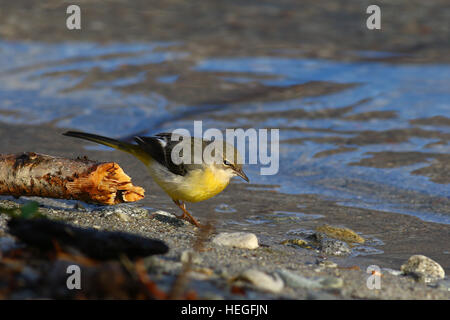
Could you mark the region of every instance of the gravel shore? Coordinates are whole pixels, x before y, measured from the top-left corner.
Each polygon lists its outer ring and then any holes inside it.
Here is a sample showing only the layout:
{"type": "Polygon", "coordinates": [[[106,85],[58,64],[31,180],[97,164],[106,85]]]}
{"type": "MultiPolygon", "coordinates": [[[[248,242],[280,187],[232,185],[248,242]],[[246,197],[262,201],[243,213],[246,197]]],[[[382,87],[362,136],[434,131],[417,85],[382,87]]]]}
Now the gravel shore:
{"type": "MultiPolygon", "coordinates": [[[[312,250],[295,246],[261,244],[255,250],[218,245],[212,241],[214,234],[210,234],[204,241],[202,250],[196,252],[193,248],[199,236],[199,229],[162,211],[147,210],[130,204],[107,207],[74,208],[72,202],[31,198],[41,203],[40,212],[52,219],[63,220],[74,225],[102,230],[125,231],[166,242],[170,249],[168,254],[146,258],[145,262],[150,278],[164,291],[169,292],[177,276],[183,272],[183,262],[187,262],[190,254],[190,270],[187,274],[188,281],[185,289],[195,292],[199,299],[390,299],[450,299],[448,280],[435,281],[430,283],[420,282],[415,278],[390,269],[381,270],[380,285],[379,289],[369,289],[368,280],[369,274],[358,266],[344,267],[337,260],[312,250]]],[[[36,278],[41,282],[55,285],[41,288],[29,284],[33,289],[25,285],[12,293],[8,298],[40,298],[71,297],[71,292],[55,284],[46,278],[55,277],[60,278],[66,276],[65,270],[59,264],[69,265],[77,262],[58,260],[39,260],[22,272],[21,276],[36,278]],[[49,269],[53,270],[51,274],[41,271],[49,269]]],[[[6,218],[2,217],[0,221],[2,243],[11,247],[18,244],[5,239],[10,237],[5,228],[6,218]]],[[[0,206],[13,207],[17,205],[16,201],[2,200],[0,206]]]]}

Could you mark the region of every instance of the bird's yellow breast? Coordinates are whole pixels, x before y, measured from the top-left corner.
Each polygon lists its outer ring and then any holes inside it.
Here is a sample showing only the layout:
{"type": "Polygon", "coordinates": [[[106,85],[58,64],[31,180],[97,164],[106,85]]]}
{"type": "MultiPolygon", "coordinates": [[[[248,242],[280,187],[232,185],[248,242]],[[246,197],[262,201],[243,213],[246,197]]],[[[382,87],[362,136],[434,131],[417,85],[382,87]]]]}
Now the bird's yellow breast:
{"type": "MultiPolygon", "coordinates": [[[[180,176],[171,174],[162,176],[160,171],[150,170],[151,175],[157,183],[172,199],[190,202],[199,202],[210,198],[221,192],[227,187],[232,176],[229,172],[211,167],[208,167],[200,169],[192,170],[184,176],[180,176]]],[[[152,165],[148,167],[151,169],[152,165]]]]}
{"type": "Polygon", "coordinates": [[[205,200],[210,198],[216,195],[221,192],[227,187],[229,183],[230,177],[226,175],[223,175],[215,170],[214,171],[209,168],[203,170],[196,170],[191,173],[189,177],[187,177],[189,187],[185,189],[177,195],[183,197],[179,199],[186,201],[191,202],[196,202],[205,200]]]}

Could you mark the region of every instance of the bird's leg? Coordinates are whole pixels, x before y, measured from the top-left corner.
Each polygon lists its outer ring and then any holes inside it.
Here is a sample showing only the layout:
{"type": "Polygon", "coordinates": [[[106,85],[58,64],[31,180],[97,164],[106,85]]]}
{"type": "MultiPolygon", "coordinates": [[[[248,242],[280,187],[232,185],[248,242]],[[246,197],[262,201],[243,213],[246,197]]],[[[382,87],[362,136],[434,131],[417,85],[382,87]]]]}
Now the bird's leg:
{"type": "Polygon", "coordinates": [[[201,227],[200,223],[187,211],[186,206],[184,202],[182,202],[182,206],[181,207],[184,213],[183,214],[187,216],[188,216],[191,221],[191,223],[192,223],[198,227],[201,227]]]}
{"type": "Polygon", "coordinates": [[[174,215],[179,219],[185,219],[186,217],[185,210],[180,206],[182,206],[179,200],[173,200],[173,201],[178,207],[182,209],[183,213],[181,216],[179,216],[175,214],[174,215]]]}
{"type": "Polygon", "coordinates": [[[186,207],[184,202],[177,200],[173,200],[176,205],[183,211],[183,214],[181,216],[177,216],[177,218],[182,219],[183,219],[198,227],[201,227],[200,223],[186,210],[186,207]]]}

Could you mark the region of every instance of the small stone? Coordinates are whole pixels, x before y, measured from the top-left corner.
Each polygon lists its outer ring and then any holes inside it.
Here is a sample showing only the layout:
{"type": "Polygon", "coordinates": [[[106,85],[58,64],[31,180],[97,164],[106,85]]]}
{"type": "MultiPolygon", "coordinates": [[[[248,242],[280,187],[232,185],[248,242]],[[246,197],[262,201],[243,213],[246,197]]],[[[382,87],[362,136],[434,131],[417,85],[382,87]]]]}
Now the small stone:
{"type": "Polygon", "coordinates": [[[255,234],[251,233],[243,232],[238,232],[234,233],[221,233],[214,237],[212,241],[215,245],[228,246],[239,248],[250,249],[254,249],[258,248],[258,240],[255,234]]]}
{"type": "Polygon", "coordinates": [[[159,215],[173,218],[174,216],[175,218],[175,215],[171,213],[161,210],[158,210],[152,213],[154,215],[159,215]]]}
{"type": "Polygon", "coordinates": [[[295,273],[285,269],[282,269],[277,271],[277,272],[285,282],[287,286],[294,288],[317,289],[328,289],[332,288],[334,289],[343,287],[343,279],[335,277],[330,277],[322,278],[324,277],[314,278],[308,278],[295,273]]]}
{"type": "Polygon", "coordinates": [[[145,218],[149,216],[148,210],[144,208],[136,207],[132,207],[132,209],[129,215],[133,216],[131,217],[141,218],[145,218]]]}
{"type": "Polygon", "coordinates": [[[321,282],[316,279],[310,279],[292,272],[285,269],[282,269],[277,271],[278,275],[279,274],[286,284],[288,286],[292,288],[300,288],[313,289],[317,289],[322,287],[321,282]]]}
{"type": "Polygon", "coordinates": [[[281,244],[286,245],[291,245],[298,246],[303,248],[312,249],[308,242],[302,239],[289,239],[281,242],[281,244]]]}
{"type": "Polygon", "coordinates": [[[116,208],[104,207],[106,208],[104,208],[99,211],[101,216],[103,217],[107,217],[112,215],[116,212],[116,208]]]}
{"type": "Polygon", "coordinates": [[[115,214],[119,219],[125,222],[128,222],[129,220],[129,219],[128,215],[123,212],[119,211],[118,210],[115,214]]]}
{"type": "Polygon", "coordinates": [[[327,225],[323,225],[316,228],[316,231],[322,233],[326,234],[329,237],[333,238],[349,243],[356,243],[363,244],[365,241],[362,237],[355,233],[353,230],[346,228],[335,227],[327,225]]]}
{"type": "Polygon", "coordinates": [[[187,221],[182,219],[176,218],[178,217],[174,214],[166,211],[161,210],[157,210],[157,211],[152,212],[150,216],[162,222],[167,223],[168,223],[179,226],[187,225],[191,224],[187,221]]]}
{"type": "Polygon", "coordinates": [[[418,281],[424,282],[426,283],[445,278],[445,272],[439,264],[433,260],[425,256],[421,255],[414,255],[409,258],[407,262],[401,266],[401,270],[404,274],[409,275],[416,277],[418,281]]]}
{"type": "Polygon", "coordinates": [[[344,242],[339,240],[326,238],[320,241],[320,251],[324,254],[328,255],[343,256],[348,255],[352,252],[351,251],[350,247],[344,242]]]}
{"type": "Polygon", "coordinates": [[[201,257],[200,257],[198,253],[192,250],[186,250],[181,253],[180,260],[183,263],[187,263],[200,264],[203,262],[201,257]]]}
{"type": "Polygon", "coordinates": [[[398,276],[402,274],[402,271],[398,270],[396,270],[388,268],[382,268],[381,271],[383,273],[392,274],[390,275],[398,276]]]}
{"type": "Polygon", "coordinates": [[[233,281],[244,281],[250,283],[260,290],[269,292],[276,293],[280,292],[284,287],[283,280],[276,274],[272,276],[261,271],[254,269],[248,269],[233,279],[233,281]]]}

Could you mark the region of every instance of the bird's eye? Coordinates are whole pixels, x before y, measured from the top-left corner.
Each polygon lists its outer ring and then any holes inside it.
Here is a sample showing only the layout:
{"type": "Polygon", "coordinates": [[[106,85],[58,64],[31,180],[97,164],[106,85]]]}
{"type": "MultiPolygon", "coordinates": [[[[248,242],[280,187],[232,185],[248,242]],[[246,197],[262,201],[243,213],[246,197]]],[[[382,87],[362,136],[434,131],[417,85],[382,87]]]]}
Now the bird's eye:
{"type": "Polygon", "coordinates": [[[226,160],[225,161],[224,159],[223,164],[227,166],[231,166],[231,163],[226,160]]]}

